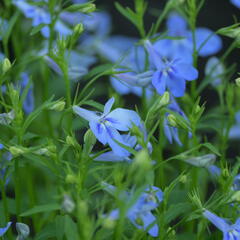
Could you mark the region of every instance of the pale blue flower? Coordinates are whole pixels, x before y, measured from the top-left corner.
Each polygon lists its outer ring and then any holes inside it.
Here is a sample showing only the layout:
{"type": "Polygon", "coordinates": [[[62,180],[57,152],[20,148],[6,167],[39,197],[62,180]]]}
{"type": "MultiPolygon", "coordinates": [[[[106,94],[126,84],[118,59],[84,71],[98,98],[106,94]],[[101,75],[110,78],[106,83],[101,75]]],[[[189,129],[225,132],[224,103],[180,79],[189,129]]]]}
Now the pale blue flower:
{"type": "MultiPolygon", "coordinates": [[[[131,221],[131,223],[139,229],[143,229],[144,230],[148,229],[148,232],[152,237],[157,237],[159,233],[159,229],[157,223],[153,224],[156,220],[156,218],[151,211],[157,208],[159,205],[163,200],[163,192],[158,187],[152,186],[147,188],[140,195],[132,206],[129,207],[126,214],[127,218],[131,221]],[[150,225],[154,225],[149,228],[150,225]]],[[[131,201],[134,194],[134,192],[124,192],[119,196],[121,197],[123,201],[127,203],[131,201]]],[[[117,189],[113,186],[109,184],[104,184],[105,188],[103,189],[107,191],[111,194],[114,195],[116,190],[117,189]]],[[[114,220],[119,218],[119,210],[115,209],[107,216],[114,220]]]]}
{"type": "Polygon", "coordinates": [[[212,57],[210,58],[209,58],[206,64],[205,69],[205,73],[207,76],[207,77],[211,79],[211,83],[214,87],[219,86],[222,82],[222,80],[224,72],[224,67],[223,65],[217,57],[212,57]]]}
{"type": "Polygon", "coordinates": [[[8,222],[6,226],[7,227],[1,228],[0,229],[0,237],[1,237],[6,233],[10,226],[11,226],[12,222],[8,222]]]}
{"type": "Polygon", "coordinates": [[[108,143],[111,148],[116,155],[123,156],[128,156],[131,154],[127,150],[121,147],[116,141],[117,141],[127,146],[127,144],[122,137],[118,131],[129,131],[134,123],[138,127],[141,123],[140,116],[134,111],[121,108],[118,108],[112,111],[111,110],[112,106],[114,102],[114,98],[111,98],[105,105],[103,113],[99,113],[92,111],[87,110],[83,108],[77,106],[73,106],[73,111],[80,116],[88,121],[90,128],[93,132],[98,140],[104,145],[108,143]]]}
{"type": "Polygon", "coordinates": [[[150,61],[154,64],[156,70],[153,75],[152,80],[152,85],[156,88],[157,92],[161,95],[168,89],[174,97],[180,97],[184,95],[186,87],[186,80],[191,81],[197,79],[198,75],[198,72],[191,64],[183,62],[181,59],[168,60],[161,57],[159,53],[148,40],[145,43],[145,45],[149,54],[150,61]]]}
{"type": "Polygon", "coordinates": [[[236,224],[231,224],[230,222],[225,219],[219,217],[213,213],[207,210],[206,209],[203,213],[204,217],[205,217],[221,231],[222,231],[223,235],[223,240],[239,240],[240,238],[240,218],[237,219],[235,223],[236,224]]]}
{"type": "Polygon", "coordinates": [[[230,0],[230,2],[238,8],[240,8],[240,0],[230,0]]]}

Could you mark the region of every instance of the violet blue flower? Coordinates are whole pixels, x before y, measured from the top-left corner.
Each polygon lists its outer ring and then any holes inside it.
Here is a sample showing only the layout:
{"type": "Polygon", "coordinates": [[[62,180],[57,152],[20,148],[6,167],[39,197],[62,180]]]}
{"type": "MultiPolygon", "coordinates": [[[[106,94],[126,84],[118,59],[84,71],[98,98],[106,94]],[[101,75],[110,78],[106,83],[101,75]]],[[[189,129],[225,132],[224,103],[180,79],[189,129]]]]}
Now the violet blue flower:
{"type": "Polygon", "coordinates": [[[222,83],[222,79],[224,72],[224,67],[223,65],[217,57],[212,57],[210,58],[209,58],[206,64],[205,69],[205,73],[207,76],[207,77],[211,79],[211,83],[214,87],[218,86],[222,83]]]}
{"type": "MultiPolygon", "coordinates": [[[[172,13],[167,20],[167,32],[170,37],[180,38],[178,39],[165,39],[157,41],[154,45],[155,48],[160,51],[162,56],[168,58],[172,59],[179,58],[183,58],[184,62],[192,63],[193,59],[192,57],[193,51],[193,43],[192,34],[187,25],[187,21],[183,17],[176,13],[172,13]]],[[[197,28],[195,33],[196,45],[197,50],[199,55],[203,57],[209,56],[217,53],[222,47],[222,42],[219,36],[218,36],[213,32],[209,29],[205,28],[197,28]]]]}
{"type": "Polygon", "coordinates": [[[116,141],[117,141],[125,145],[127,145],[123,138],[118,131],[129,131],[134,123],[138,127],[141,123],[140,116],[134,111],[121,108],[118,108],[112,111],[111,110],[112,106],[114,102],[114,98],[110,98],[105,105],[103,113],[99,113],[92,111],[87,110],[83,108],[77,106],[73,106],[73,111],[80,116],[88,121],[90,128],[93,132],[98,140],[104,145],[108,143],[111,148],[116,155],[123,156],[128,156],[131,154],[127,150],[121,147],[116,141]]]}
{"type": "Polygon", "coordinates": [[[8,222],[6,226],[7,227],[1,228],[0,229],[0,237],[1,237],[6,233],[10,226],[11,226],[12,222],[8,222]]]}
{"type": "Polygon", "coordinates": [[[219,217],[213,213],[207,210],[206,209],[203,213],[204,217],[205,217],[223,233],[223,240],[239,240],[240,238],[240,218],[237,219],[235,224],[231,224],[230,222],[225,219],[219,217]]]}
{"type": "Polygon", "coordinates": [[[240,8],[240,0],[230,0],[230,2],[238,8],[240,8]]]}
{"type": "MultiPolygon", "coordinates": [[[[163,201],[163,192],[158,187],[152,186],[144,190],[142,194],[138,197],[134,204],[127,209],[126,217],[130,220],[133,225],[139,229],[147,230],[148,228],[148,233],[153,237],[157,237],[159,233],[159,229],[157,223],[153,224],[156,220],[156,218],[151,211],[155,209],[159,206],[159,203],[163,201]],[[152,225],[151,227],[149,226],[152,225]]],[[[126,202],[130,202],[133,195],[133,192],[122,192],[124,193],[123,194],[119,196],[123,197],[122,201],[126,202]]],[[[115,209],[107,216],[114,220],[119,218],[119,209],[115,209]]],[[[111,194],[114,195],[116,188],[113,186],[109,184],[104,184],[105,188],[103,189],[107,191],[111,194]]]]}
{"type": "Polygon", "coordinates": [[[171,60],[163,59],[160,55],[147,39],[145,45],[149,54],[150,61],[154,64],[156,70],[152,78],[152,83],[158,92],[161,96],[168,88],[174,97],[180,97],[184,95],[186,86],[186,80],[191,81],[197,79],[198,75],[198,71],[190,64],[181,61],[181,59],[177,59],[171,60]]]}

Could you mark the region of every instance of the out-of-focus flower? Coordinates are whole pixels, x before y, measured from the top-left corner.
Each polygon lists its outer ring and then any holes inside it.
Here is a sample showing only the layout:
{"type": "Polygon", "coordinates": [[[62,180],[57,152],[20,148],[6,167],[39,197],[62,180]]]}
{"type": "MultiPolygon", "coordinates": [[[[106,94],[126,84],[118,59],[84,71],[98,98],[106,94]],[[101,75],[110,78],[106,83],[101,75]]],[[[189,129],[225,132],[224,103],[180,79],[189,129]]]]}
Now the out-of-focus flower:
{"type": "Polygon", "coordinates": [[[7,113],[1,113],[0,116],[0,124],[4,125],[8,125],[12,122],[15,117],[15,114],[13,110],[7,113]]]}
{"type": "Polygon", "coordinates": [[[229,138],[232,139],[240,139],[240,111],[238,111],[235,116],[235,118],[236,124],[232,126],[229,132],[229,138]]]}
{"type": "Polygon", "coordinates": [[[223,240],[232,240],[236,239],[236,240],[240,239],[240,218],[237,219],[235,224],[230,224],[229,221],[219,217],[213,213],[207,210],[206,209],[203,213],[204,217],[205,217],[221,231],[222,231],[223,235],[223,240]]]}
{"type": "MultiPolygon", "coordinates": [[[[50,35],[50,30],[48,25],[51,23],[51,17],[49,13],[43,8],[33,5],[24,0],[14,0],[13,3],[16,6],[22,11],[26,18],[31,18],[32,20],[32,26],[35,27],[41,24],[45,24],[41,30],[42,35],[47,39],[50,35]]],[[[69,35],[73,32],[68,28],[64,23],[59,20],[58,20],[55,25],[55,29],[61,36],[69,35]]]]}
{"type": "Polygon", "coordinates": [[[75,204],[71,197],[69,195],[65,194],[64,197],[62,204],[62,208],[66,213],[70,213],[74,210],[75,206],[75,204]]]}
{"type": "Polygon", "coordinates": [[[7,227],[1,228],[0,229],[0,237],[1,237],[6,233],[10,226],[11,226],[12,222],[8,222],[6,226],[7,227]]]}
{"type": "MultiPolygon", "coordinates": [[[[31,84],[28,89],[26,96],[23,102],[23,109],[26,114],[30,114],[34,109],[34,98],[33,89],[33,85],[31,84]]],[[[28,86],[30,79],[29,81],[29,77],[27,73],[23,72],[21,75],[20,89],[21,95],[24,91],[24,89],[28,86]]]]}
{"type": "Polygon", "coordinates": [[[224,67],[223,65],[217,57],[212,57],[210,58],[209,58],[205,67],[205,74],[211,79],[211,83],[213,86],[217,86],[221,84],[222,83],[222,79],[224,72],[224,67]]]}
{"type": "Polygon", "coordinates": [[[152,83],[158,92],[161,96],[168,88],[174,97],[180,97],[184,95],[186,86],[186,80],[191,81],[197,79],[198,75],[198,71],[190,64],[184,62],[179,59],[169,60],[162,58],[150,42],[150,41],[146,40],[145,45],[149,54],[150,61],[154,64],[156,70],[153,75],[152,79],[152,83]]]}
{"type": "MultiPolygon", "coordinates": [[[[68,63],[68,70],[69,78],[74,81],[76,81],[80,79],[80,78],[88,73],[88,69],[96,60],[96,58],[90,55],[78,53],[77,51],[72,51],[69,53],[68,51],[65,55],[66,62],[68,63]]],[[[63,75],[62,71],[59,66],[53,59],[48,56],[46,56],[44,57],[50,67],[58,74],[62,76],[63,75]]]]}
{"type": "MultiPolygon", "coordinates": [[[[188,29],[187,22],[183,17],[176,13],[172,13],[167,20],[167,32],[169,37],[180,38],[178,39],[164,39],[157,41],[153,46],[160,52],[162,56],[171,59],[180,58],[187,62],[191,63],[193,60],[192,56],[194,48],[194,45],[191,31],[188,29]]],[[[197,28],[195,32],[196,48],[200,56],[204,57],[212,55],[218,52],[222,47],[222,42],[219,36],[218,36],[213,32],[209,29],[205,28],[197,28]]]]}
{"type": "Polygon", "coordinates": [[[28,225],[23,223],[17,222],[16,225],[16,229],[18,233],[18,235],[16,240],[24,240],[28,238],[26,237],[28,237],[30,233],[30,229],[28,225]]]}
{"type": "Polygon", "coordinates": [[[217,178],[218,177],[221,175],[221,169],[215,165],[211,165],[207,167],[208,170],[212,176],[217,178]]]}
{"type": "Polygon", "coordinates": [[[112,106],[114,102],[114,98],[111,98],[105,105],[103,113],[99,113],[92,111],[87,110],[83,108],[77,106],[73,106],[73,111],[80,116],[88,121],[89,121],[90,128],[93,132],[98,140],[104,145],[108,143],[111,148],[116,155],[123,156],[128,156],[131,154],[119,145],[116,141],[117,141],[127,146],[127,144],[122,137],[118,131],[129,131],[133,124],[139,126],[141,122],[140,118],[136,112],[134,111],[121,108],[118,108],[112,111],[111,110],[112,106]]]}
{"type": "Polygon", "coordinates": [[[237,7],[240,8],[240,0],[230,0],[231,3],[237,7]]]}
{"type": "MultiPolygon", "coordinates": [[[[157,237],[159,232],[158,225],[153,223],[156,221],[156,217],[153,215],[151,211],[155,209],[159,206],[159,203],[163,201],[163,192],[158,187],[152,186],[144,190],[142,194],[140,195],[132,206],[130,206],[126,214],[126,217],[130,220],[133,225],[140,229],[146,230],[151,225],[153,225],[148,231],[149,234],[154,237],[157,237]]],[[[122,197],[124,202],[129,202],[131,201],[133,196],[133,192],[123,192],[120,196],[122,197]]],[[[110,213],[107,217],[113,220],[114,220],[118,219],[119,215],[119,209],[116,209],[111,212],[110,213]]],[[[116,188],[113,186],[109,184],[104,184],[105,188],[103,189],[107,191],[111,194],[114,195],[116,188]]]]}

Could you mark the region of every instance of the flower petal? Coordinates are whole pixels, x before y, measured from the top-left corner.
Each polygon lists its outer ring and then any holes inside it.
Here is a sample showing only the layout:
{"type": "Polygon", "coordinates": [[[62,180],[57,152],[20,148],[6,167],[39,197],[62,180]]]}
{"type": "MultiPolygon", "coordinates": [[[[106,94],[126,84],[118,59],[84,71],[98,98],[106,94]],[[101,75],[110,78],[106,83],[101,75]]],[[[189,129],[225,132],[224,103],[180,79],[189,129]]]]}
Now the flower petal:
{"type": "Polygon", "coordinates": [[[183,96],[185,92],[186,84],[185,80],[181,77],[176,76],[175,74],[171,73],[171,76],[169,73],[169,82],[168,80],[167,85],[174,97],[181,97],[183,96]]]}
{"type": "Polygon", "coordinates": [[[79,107],[75,105],[72,107],[74,112],[81,117],[88,121],[96,121],[100,118],[94,111],[90,111],[83,108],[79,107]]]}
{"type": "Polygon", "coordinates": [[[134,124],[138,126],[140,125],[141,120],[137,113],[134,111],[121,108],[118,108],[114,110],[107,115],[106,120],[110,122],[113,127],[121,131],[128,131],[132,126],[132,124],[134,124]]]}
{"type": "Polygon", "coordinates": [[[168,76],[164,74],[160,71],[156,71],[153,75],[152,83],[155,88],[156,88],[157,92],[161,95],[165,92],[166,88],[167,81],[169,80],[168,76]]]}
{"type": "Polygon", "coordinates": [[[12,222],[8,222],[6,227],[2,228],[0,228],[0,237],[1,237],[6,233],[10,226],[11,226],[12,222]]]}
{"type": "Polygon", "coordinates": [[[113,96],[112,98],[109,99],[106,103],[104,107],[104,115],[106,115],[110,112],[115,100],[113,96]]]}
{"type": "Polygon", "coordinates": [[[90,128],[96,137],[101,143],[105,145],[107,142],[107,134],[106,129],[104,125],[104,124],[99,123],[101,122],[95,121],[94,120],[89,122],[90,128]]]}
{"type": "Polygon", "coordinates": [[[197,69],[195,69],[192,65],[183,63],[179,63],[175,65],[174,68],[177,72],[179,76],[180,75],[183,78],[190,81],[193,80],[197,79],[198,77],[198,73],[197,69]]]}
{"type": "Polygon", "coordinates": [[[205,210],[203,214],[206,218],[220,230],[223,232],[224,232],[228,231],[230,226],[229,225],[226,221],[225,219],[221,218],[207,210],[205,210]]]}
{"type": "Polygon", "coordinates": [[[104,153],[94,159],[95,161],[110,162],[116,162],[129,161],[129,159],[122,156],[117,156],[119,155],[114,154],[114,152],[110,151],[105,153],[104,153]]]}

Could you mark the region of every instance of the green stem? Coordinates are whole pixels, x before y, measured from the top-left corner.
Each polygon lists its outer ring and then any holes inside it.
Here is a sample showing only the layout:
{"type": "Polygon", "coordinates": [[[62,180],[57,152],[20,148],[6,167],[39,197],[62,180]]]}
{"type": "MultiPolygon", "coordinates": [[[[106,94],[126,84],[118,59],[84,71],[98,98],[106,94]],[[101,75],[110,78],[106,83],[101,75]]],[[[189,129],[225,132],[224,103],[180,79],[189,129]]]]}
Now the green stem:
{"type": "Polygon", "coordinates": [[[15,175],[14,178],[15,182],[14,186],[15,184],[15,195],[16,209],[17,221],[20,222],[21,222],[21,216],[20,218],[21,208],[21,194],[20,183],[19,166],[19,157],[16,157],[14,163],[14,168],[15,172],[14,170],[15,175]]]}

